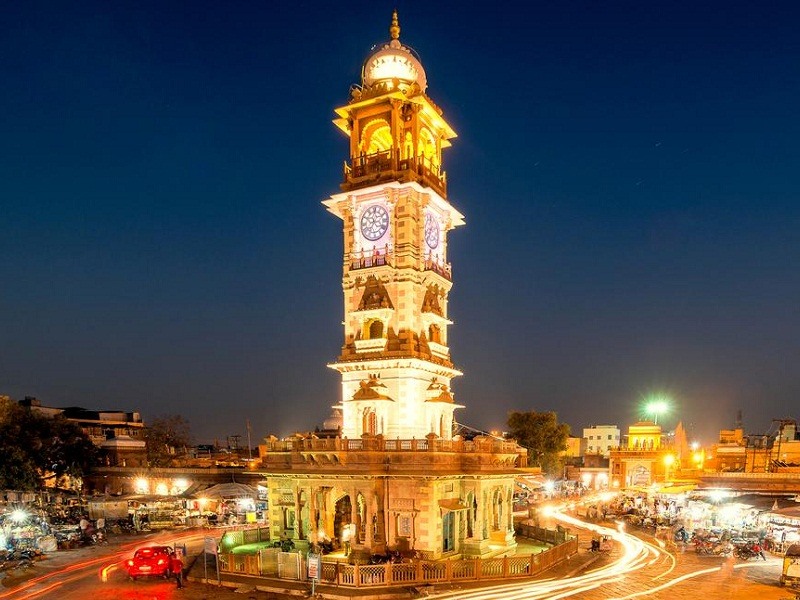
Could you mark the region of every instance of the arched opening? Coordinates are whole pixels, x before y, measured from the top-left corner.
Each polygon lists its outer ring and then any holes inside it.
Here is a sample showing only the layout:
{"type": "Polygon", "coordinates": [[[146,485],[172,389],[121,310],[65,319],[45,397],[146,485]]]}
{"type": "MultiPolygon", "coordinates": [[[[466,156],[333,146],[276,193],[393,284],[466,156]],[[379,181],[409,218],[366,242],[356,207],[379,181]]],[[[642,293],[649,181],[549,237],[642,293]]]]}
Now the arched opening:
{"type": "Polygon", "coordinates": [[[419,139],[417,155],[423,158],[426,166],[433,168],[438,168],[438,161],[436,141],[432,133],[426,128],[422,128],[419,133],[419,139]]]}
{"type": "Polygon", "coordinates": [[[349,551],[350,537],[351,534],[350,529],[352,514],[352,503],[349,495],[345,495],[336,501],[334,517],[334,537],[337,547],[343,547],[349,551]]]}
{"type": "Polygon", "coordinates": [[[377,416],[374,408],[365,408],[363,413],[362,422],[362,432],[372,435],[377,435],[377,416]]]}
{"type": "Polygon", "coordinates": [[[403,151],[403,158],[413,157],[413,141],[412,136],[410,132],[406,132],[404,140],[403,151]]]}
{"type": "Polygon", "coordinates": [[[439,326],[435,324],[431,324],[429,328],[428,336],[430,341],[441,345],[441,330],[439,326]]]}
{"type": "Polygon", "coordinates": [[[376,319],[369,323],[368,330],[368,339],[378,339],[383,337],[384,326],[382,320],[376,319]]]}
{"type": "Polygon", "coordinates": [[[474,535],[474,529],[477,512],[477,503],[474,495],[471,491],[467,497],[467,504],[468,508],[467,512],[466,535],[467,538],[472,538],[474,535]]]}
{"type": "Polygon", "coordinates": [[[363,128],[359,147],[361,152],[368,155],[383,151],[390,150],[393,144],[390,125],[383,119],[377,119],[370,122],[363,128]]]}
{"type": "Polygon", "coordinates": [[[503,498],[502,494],[499,490],[494,492],[492,506],[493,514],[492,523],[494,531],[500,530],[503,517],[503,498]]]}
{"type": "Polygon", "coordinates": [[[442,552],[449,552],[455,549],[455,511],[446,511],[442,517],[442,552]]]}

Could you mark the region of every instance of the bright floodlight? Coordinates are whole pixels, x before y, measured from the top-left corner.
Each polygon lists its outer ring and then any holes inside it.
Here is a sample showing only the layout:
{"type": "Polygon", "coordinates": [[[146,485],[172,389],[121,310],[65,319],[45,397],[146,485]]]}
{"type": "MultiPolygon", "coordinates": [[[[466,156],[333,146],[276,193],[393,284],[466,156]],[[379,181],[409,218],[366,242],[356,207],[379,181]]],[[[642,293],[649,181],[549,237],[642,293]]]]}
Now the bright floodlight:
{"type": "Polygon", "coordinates": [[[11,520],[17,523],[22,523],[27,519],[28,515],[23,509],[15,509],[11,514],[11,520]]]}
{"type": "Polygon", "coordinates": [[[670,407],[669,399],[665,396],[658,396],[649,398],[645,407],[646,414],[653,416],[653,421],[657,424],[659,415],[662,415],[668,412],[670,407]]]}

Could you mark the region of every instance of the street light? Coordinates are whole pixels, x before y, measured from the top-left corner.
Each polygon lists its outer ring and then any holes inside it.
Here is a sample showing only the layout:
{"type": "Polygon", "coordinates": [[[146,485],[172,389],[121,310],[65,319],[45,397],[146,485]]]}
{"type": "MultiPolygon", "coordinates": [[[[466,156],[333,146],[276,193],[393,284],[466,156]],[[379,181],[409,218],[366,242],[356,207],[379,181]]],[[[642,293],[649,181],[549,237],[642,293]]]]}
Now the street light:
{"type": "Polygon", "coordinates": [[[669,479],[670,469],[675,461],[675,456],[672,454],[667,454],[663,457],[663,461],[665,468],[665,482],[669,479]]]}
{"type": "Polygon", "coordinates": [[[656,425],[658,422],[658,416],[667,413],[670,407],[670,400],[667,396],[659,395],[648,398],[645,407],[646,414],[653,415],[653,420],[656,425]]]}

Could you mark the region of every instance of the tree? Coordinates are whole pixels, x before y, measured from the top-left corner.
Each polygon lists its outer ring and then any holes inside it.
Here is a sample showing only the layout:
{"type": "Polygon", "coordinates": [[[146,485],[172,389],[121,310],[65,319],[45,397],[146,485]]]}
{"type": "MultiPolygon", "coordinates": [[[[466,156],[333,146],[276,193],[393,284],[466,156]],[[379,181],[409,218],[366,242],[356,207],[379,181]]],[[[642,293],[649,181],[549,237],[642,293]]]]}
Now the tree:
{"type": "Polygon", "coordinates": [[[528,450],[529,464],[540,466],[544,472],[550,475],[561,475],[561,460],[558,454],[567,449],[567,440],[570,434],[570,426],[564,423],[559,423],[555,412],[521,412],[513,411],[509,413],[507,424],[509,428],[508,437],[514,439],[528,450]]]}
{"type": "Polygon", "coordinates": [[[191,439],[189,423],[185,418],[179,415],[169,415],[155,418],[145,430],[145,439],[148,462],[151,467],[165,467],[171,464],[175,455],[176,449],[182,449],[189,445],[191,439]]]}
{"type": "Polygon", "coordinates": [[[0,489],[32,490],[43,485],[45,480],[67,476],[74,477],[86,476],[97,459],[98,450],[78,425],[60,416],[51,417],[22,406],[6,397],[0,400],[0,457],[0,489]]]}

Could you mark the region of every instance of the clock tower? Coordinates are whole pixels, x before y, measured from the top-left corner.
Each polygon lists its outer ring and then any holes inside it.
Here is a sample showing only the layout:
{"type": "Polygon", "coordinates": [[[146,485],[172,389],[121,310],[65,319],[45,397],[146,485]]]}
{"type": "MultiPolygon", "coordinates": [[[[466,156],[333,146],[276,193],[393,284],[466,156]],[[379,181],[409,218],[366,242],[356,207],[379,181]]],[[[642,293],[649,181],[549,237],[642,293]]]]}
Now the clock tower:
{"type": "Polygon", "coordinates": [[[341,191],[322,203],[343,222],[344,343],[337,361],[329,365],[342,375],[342,436],[352,439],[368,434],[409,440],[435,436],[451,440],[456,405],[450,385],[453,378],[462,374],[452,364],[448,342],[448,300],[453,274],[448,259],[448,232],[464,223],[464,216],[447,201],[447,179],[442,167],[442,152],[456,135],[442,116],[442,110],[426,95],[426,73],[414,50],[400,42],[400,29],[395,11],[389,30],[391,40],[375,48],[363,64],[360,84],[352,86],[349,102],[336,110],[335,124],[349,139],[349,160],[345,162],[341,191]]]}

